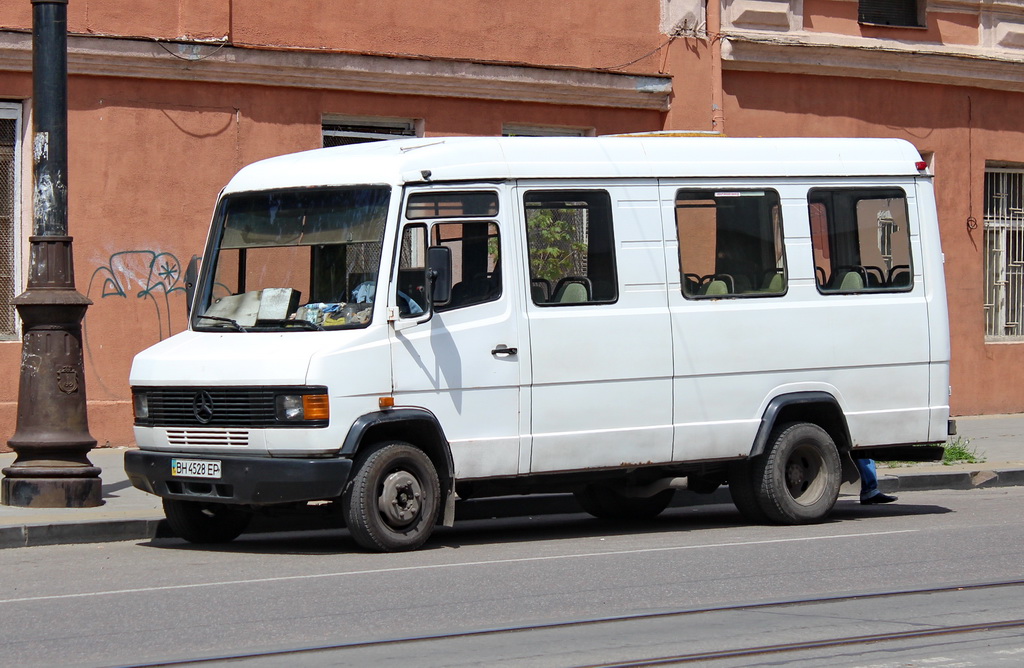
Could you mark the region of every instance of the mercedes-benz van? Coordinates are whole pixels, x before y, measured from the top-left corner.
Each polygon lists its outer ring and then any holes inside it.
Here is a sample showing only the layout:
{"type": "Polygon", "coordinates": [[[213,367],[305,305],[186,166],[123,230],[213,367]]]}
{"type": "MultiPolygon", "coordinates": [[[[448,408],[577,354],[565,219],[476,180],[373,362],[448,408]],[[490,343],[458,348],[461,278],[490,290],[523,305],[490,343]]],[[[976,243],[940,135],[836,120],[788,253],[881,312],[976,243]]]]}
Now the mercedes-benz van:
{"type": "Polygon", "coordinates": [[[903,447],[945,442],[949,420],[949,337],[941,250],[931,177],[917,150],[906,141],[882,139],[737,139],[704,137],[624,136],[593,138],[419,138],[323,149],[265,160],[243,168],[221,192],[192,298],[189,329],[138,354],[131,371],[137,449],[126,454],[126,468],[134,485],[161,497],[172,529],[192,542],[233,540],[255,514],[276,509],[335,508],[360,546],[379,551],[414,549],[426,541],[437,524],[453,522],[456,499],[537,492],[572,492],[585,510],[599,517],[642,518],[662,512],[679,486],[706,493],[725,483],[742,515],[759,522],[796,523],[819,521],[834,507],[842,480],[856,480],[852,458],[933,458],[938,448],[903,447]]]}

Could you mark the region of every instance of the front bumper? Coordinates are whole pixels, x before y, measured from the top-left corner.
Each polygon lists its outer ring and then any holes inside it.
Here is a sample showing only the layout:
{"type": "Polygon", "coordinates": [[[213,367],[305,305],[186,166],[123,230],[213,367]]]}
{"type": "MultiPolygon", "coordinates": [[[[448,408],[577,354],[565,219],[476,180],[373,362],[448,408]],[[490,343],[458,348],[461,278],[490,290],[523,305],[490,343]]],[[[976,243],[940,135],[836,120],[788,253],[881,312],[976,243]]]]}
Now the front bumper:
{"type": "Polygon", "coordinates": [[[133,450],[125,453],[125,470],[131,483],[139,489],[167,499],[202,501],[235,504],[261,505],[331,499],[341,496],[352,467],[352,460],[347,458],[301,459],[156,452],[133,450]],[[171,475],[171,459],[216,460],[221,463],[221,477],[217,479],[195,478],[171,475]]]}

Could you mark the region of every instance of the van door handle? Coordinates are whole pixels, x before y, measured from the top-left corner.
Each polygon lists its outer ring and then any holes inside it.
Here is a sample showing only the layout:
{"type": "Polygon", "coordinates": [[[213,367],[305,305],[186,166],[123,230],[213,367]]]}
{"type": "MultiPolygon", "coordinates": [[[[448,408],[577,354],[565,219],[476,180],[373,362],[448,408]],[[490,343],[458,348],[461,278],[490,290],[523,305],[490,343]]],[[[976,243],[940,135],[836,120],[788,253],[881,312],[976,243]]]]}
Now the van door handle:
{"type": "Polygon", "coordinates": [[[517,355],[518,349],[514,347],[509,347],[504,344],[499,344],[496,348],[491,351],[491,355],[505,355],[512,356],[517,355]]]}

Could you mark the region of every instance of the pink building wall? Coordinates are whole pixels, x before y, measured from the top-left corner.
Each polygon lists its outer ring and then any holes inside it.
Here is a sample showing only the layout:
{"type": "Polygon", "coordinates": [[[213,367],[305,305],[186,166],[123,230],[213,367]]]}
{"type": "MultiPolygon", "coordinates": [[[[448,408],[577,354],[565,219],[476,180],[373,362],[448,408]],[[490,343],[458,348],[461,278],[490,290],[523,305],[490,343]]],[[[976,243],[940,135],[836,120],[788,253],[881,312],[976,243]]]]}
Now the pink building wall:
{"type": "MultiPolygon", "coordinates": [[[[201,253],[216,194],[237,168],[263,157],[320,146],[323,114],[417,118],[427,136],[501,134],[503,123],[586,128],[600,134],[668,129],[723,130],[733,136],[896,136],[933,155],[946,266],[953,345],[953,411],[958,414],[1024,411],[1024,383],[1006,371],[1024,362],[1024,344],[984,343],[982,230],[968,230],[968,217],[981,221],[985,160],[1024,162],[1024,124],[1015,114],[1024,92],[955,82],[896,80],[883,70],[856,75],[834,69],[844,64],[819,56],[811,65],[787,64],[785,55],[765,64],[736,54],[746,31],[770,44],[788,39],[794,43],[884,39],[904,45],[974,49],[992,33],[976,11],[929,11],[924,29],[883,28],[857,24],[856,1],[822,0],[709,3],[705,34],[692,23],[672,36],[665,22],[667,0],[597,0],[586,3],[452,1],[416,4],[366,0],[284,3],[264,0],[70,0],[69,29],[79,46],[106,48],[109,67],[92,73],[79,59],[70,79],[70,230],[75,238],[76,287],[93,300],[84,324],[90,429],[101,444],[124,445],[132,442],[127,376],[133,354],[185,327],[181,272],[193,253],[201,253]],[[476,64],[508,66],[514,81],[551,74],[563,89],[550,100],[500,93],[507,81],[481,79],[456,94],[421,76],[419,86],[389,89],[387,80],[372,90],[274,77],[275,66],[264,66],[265,80],[227,81],[206,74],[254,55],[292,65],[306,60],[314,70],[329,54],[376,54],[375,66],[412,70],[423,64],[439,71],[476,64]],[[664,108],[628,101],[594,104],[585,87],[574,97],[575,80],[609,75],[671,77],[671,93],[664,108]],[[132,71],[119,72],[120,52],[133,50],[132,71]],[[181,44],[199,60],[177,60],[174,54],[181,44]],[[742,6],[752,7],[753,27],[743,25],[742,6]],[[158,51],[151,38],[166,40],[158,51]]],[[[0,100],[25,102],[23,139],[28,137],[31,79],[14,44],[32,28],[30,1],[0,2],[0,100]]],[[[0,450],[14,429],[21,341],[0,341],[0,371],[13,381],[0,384],[0,450]]],[[[31,227],[30,202],[23,198],[23,242],[31,227]]],[[[907,61],[893,54],[892,72],[907,61]]],[[[31,180],[25,166],[22,192],[31,180]]]]}
{"type": "MultiPolygon", "coordinates": [[[[90,430],[101,446],[132,443],[129,371],[133,354],[186,327],[182,271],[193,253],[201,253],[217,192],[241,166],[266,157],[321,146],[323,114],[419,118],[426,136],[501,134],[503,122],[588,128],[599,134],[661,129],[666,114],[660,110],[443,96],[425,86],[421,95],[220,83],[131,76],[94,76],[72,72],[69,81],[69,232],[74,236],[76,288],[94,301],[83,324],[90,430]]],[[[657,0],[640,3],[623,0],[602,1],[604,12],[572,12],[561,4],[536,1],[514,5],[458,1],[427,6],[348,1],[341,13],[336,2],[278,3],[265,0],[138,2],[127,12],[124,0],[72,0],[69,4],[69,33],[83,36],[231,39],[231,48],[278,54],[284,44],[319,55],[326,50],[413,55],[412,62],[432,58],[519,62],[563,68],[592,68],[615,65],[653,53],[630,67],[637,72],[656,71],[666,59],[655,49],[660,42],[657,0]]],[[[13,381],[0,384],[0,450],[14,431],[21,341],[0,341],[0,370],[13,381]]],[[[31,76],[28,72],[4,71],[0,54],[0,100],[25,101],[23,139],[30,137],[31,76]]],[[[0,30],[16,36],[31,28],[30,2],[0,3],[0,30]]],[[[679,48],[668,60],[674,66],[691,68],[689,52],[679,48]]],[[[31,203],[23,200],[23,242],[31,227],[31,203]]],[[[22,192],[28,192],[32,180],[24,160],[22,192]]],[[[122,45],[124,41],[95,38],[87,44],[122,45]]],[[[698,85],[707,99],[707,80],[698,85]]]]}

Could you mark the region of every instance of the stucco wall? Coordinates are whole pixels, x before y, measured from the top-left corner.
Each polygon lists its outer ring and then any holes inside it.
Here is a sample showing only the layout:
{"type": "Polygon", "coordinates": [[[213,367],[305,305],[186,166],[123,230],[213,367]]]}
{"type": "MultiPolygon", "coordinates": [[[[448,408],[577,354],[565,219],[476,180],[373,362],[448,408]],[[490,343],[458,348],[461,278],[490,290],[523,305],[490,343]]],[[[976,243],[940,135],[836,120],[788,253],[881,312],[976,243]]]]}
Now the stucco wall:
{"type": "MultiPolygon", "coordinates": [[[[182,273],[192,254],[201,254],[217,193],[239,167],[262,158],[321,146],[321,114],[422,118],[426,135],[500,135],[503,122],[592,127],[599,133],[634,132],[661,127],[663,114],[657,111],[594,108],[413,96],[104,77],[72,76],[69,83],[69,229],[74,238],[76,289],[93,300],[83,326],[90,430],[100,444],[124,445],[132,442],[128,374],[134,353],[186,327],[182,273]]],[[[13,382],[0,384],[0,449],[14,430],[21,341],[0,342],[0,366],[13,382]]],[[[31,93],[30,75],[0,73],[0,99],[26,99],[31,93]]],[[[32,217],[26,212],[23,223],[23,240],[27,239],[32,217]]]]}
{"type": "MultiPolygon", "coordinates": [[[[70,32],[83,34],[154,37],[164,39],[222,39],[239,46],[284,47],[446,58],[475,59],[594,68],[617,67],[656,47],[664,39],[659,31],[662,0],[605,0],[587,5],[539,0],[521,0],[517,2],[482,2],[474,0],[416,3],[393,3],[374,0],[304,0],[300,2],[280,2],[276,0],[138,0],[129,4],[122,0],[75,0],[68,5],[68,24],[70,32]]],[[[29,0],[8,0],[0,4],[0,28],[31,28],[31,6],[29,0]]],[[[650,71],[650,63],[639,62],[629,66],[635,71],[650,71]]]]}
{"type": "MultiPolygon", "coordinates": [[[[986,160],[1024,161],[1024,119],[1014,112],[1024,101],[1024,94],[877,80],[756,73],[727,72],[724,80],[726,125],[732,136],[821,136],[900,137],[912,142],[922,152],[934,152],[935,183],[946,272],[952,343],[952,409],[955,414],[1024,412],[1024,378],[1012,371],[1024,363],[1024,343],[985,343],[983,276],[983,180],[986,160]],[[970,231],[967,221],[973,215],[979,227],[970,231]]],[[[878,323],[878,336],[885,336],[885,323],[878,323]]]]}

